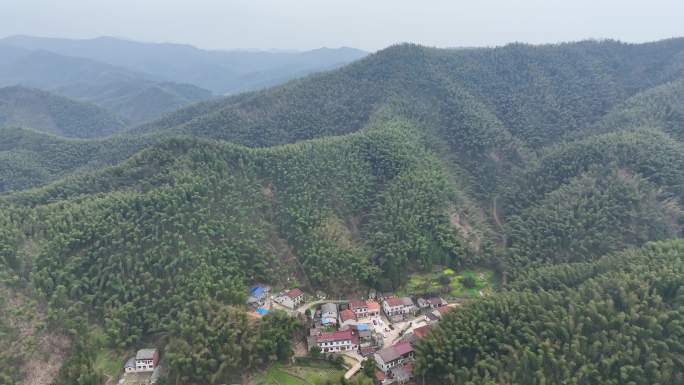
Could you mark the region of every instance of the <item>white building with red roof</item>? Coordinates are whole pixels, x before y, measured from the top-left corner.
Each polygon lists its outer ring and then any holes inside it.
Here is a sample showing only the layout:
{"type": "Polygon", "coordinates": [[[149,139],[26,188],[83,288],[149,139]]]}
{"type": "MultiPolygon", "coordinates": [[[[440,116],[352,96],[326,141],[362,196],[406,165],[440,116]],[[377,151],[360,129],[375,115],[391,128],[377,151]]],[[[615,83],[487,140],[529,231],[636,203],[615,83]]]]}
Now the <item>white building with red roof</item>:
{"type": "Polygon", "coordinates": [[[316,338],[316,343],[320,348],[322,353],[327,353],[349,351],[358,350],[358,337],[354,335],[353,331],[350,329],[347,330],[328,333],[323,333],[316,338]]]}
{"type": "Polygon", "coordinates": [[[362,300],[353,300],[355,301],[350,301],[349,306],[350,310],[354,312],[354,313],[358,319],[367,318],[368,316],[368,306],[366,301],[362,300]]]}
{"type": "Polygon", "coordinates": [[[407,297],[397,298],[399,297],[389,297],[385,298],[382,304],[383,310],[388,318],[392,319],[401,318],[405,318],[410,315],[414,313],[417,309],[411,299],[407,297]]]}
{"type": "Polygon", "coordinates": [[[273,299],[278,303],[289,309],[293,310],[294,309],[304,302],[304,294],[302,290],[298,288],[294,288],[283,293],[275,298],[273,299]]]}
{"type": "Polygon", "coordinates": [[[380,304],[374,301],[366,301],[368,310],[367,316],[372,318],[373,317],[379,317],[380,315],[380,308],[381,310],[380,304]]]}

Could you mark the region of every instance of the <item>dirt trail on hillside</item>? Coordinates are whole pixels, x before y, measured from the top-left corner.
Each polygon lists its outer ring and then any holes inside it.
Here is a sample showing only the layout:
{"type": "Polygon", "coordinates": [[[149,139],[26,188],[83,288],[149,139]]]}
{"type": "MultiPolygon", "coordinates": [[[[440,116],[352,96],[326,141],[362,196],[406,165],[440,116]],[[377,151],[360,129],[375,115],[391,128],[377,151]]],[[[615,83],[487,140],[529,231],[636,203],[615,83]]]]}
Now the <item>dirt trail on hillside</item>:
{"type": "Polygon", "coordinates": [[[501,239],[500,240],[501,243],[500,246],[505,249],[507,244],[507,240],[505,230],[501,220],[498,214],[498,209],[497,205],[498,195],[495,195],[492,200],[492,213],[493,219],[498,228],[499,234],[501,239]]]}

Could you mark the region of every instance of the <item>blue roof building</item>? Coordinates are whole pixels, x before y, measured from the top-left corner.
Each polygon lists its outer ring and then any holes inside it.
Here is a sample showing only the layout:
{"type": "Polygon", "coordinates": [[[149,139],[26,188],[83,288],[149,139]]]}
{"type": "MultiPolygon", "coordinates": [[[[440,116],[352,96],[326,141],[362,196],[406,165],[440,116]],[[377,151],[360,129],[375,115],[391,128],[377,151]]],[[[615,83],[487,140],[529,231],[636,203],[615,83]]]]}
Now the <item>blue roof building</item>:
{"type": "Polygon", "coordinates": [[[259,286],[255,287],[251,290],[250,295],[251,296],[258,298],[262,297],[265,293],[265,292],[264,288],[263,288],[259,286]]]}

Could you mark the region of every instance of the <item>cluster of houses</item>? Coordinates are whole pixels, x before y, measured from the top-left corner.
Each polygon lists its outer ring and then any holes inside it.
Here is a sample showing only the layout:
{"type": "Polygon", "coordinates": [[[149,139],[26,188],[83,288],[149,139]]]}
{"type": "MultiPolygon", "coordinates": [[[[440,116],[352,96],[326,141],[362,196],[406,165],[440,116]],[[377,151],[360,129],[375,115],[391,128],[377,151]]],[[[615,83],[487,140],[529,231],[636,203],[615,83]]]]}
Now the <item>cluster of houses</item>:
{"type": "Polygon", "coordinates": [[[349,303],[341,305],[334,303],[324,303],[313,313],[313,327],[309,329],[308,344],[310,349],[317,345],[322,353],[334,353],[348,351],[366,351],[370,353],[374,351],[373,347],[380,343],[377,337],[372,336],[370,328],[371,317],[380,317],[380,305],[373,301],[350,301],[349,303]]]}
{"type": "MultiPolygon", "coordinates": [[[[372,356],[375,360],[377,368],[376,380],[383,385],[403,384],[412,379],[414,355],[413,345],[426,335],[441,319],[445,313],[451,309],[445,300],[438,297],[424,298],[399,297],[388,295],[381,295],[377,299],[359,300],[350,300],[343,303],[333,302],[324,303],[312,308],[307,341],[310,350],[316,347],[324,354],[357,353],[365,357],[372,356]],[[426,324],[419,327],[410,323],[398,324],[409,326],[396,332],[393,325],[409,320],[426,324]],[[392,333],[384,327],[386,321],[392,333]]],[[[297,288],[282,291],[271,296],[269,287],[258,286],[251,290],[247,303],[253,306],[260,315],[269,299],[287,309],[303,311],[301,307],[305,302],[305,294],[301,289],[297,288]]],[[[369,297],[376,298],[372,293],[369,297]]]]}
{"type": "Polygon", "coordinates": [[[383,385],[407,383],[412,377],[414,356],[413,345],[427,334],[451,307],[447,307],[447,302],[440,298],[418,298],[415,303],[410,297],[399,297],[387,296],[377,302],[373,300],[351,300],[346,303],[325,303],[319,306],[312,315],[307,341],[309,349],[318,347],[323,354],[334,353],[357,352],[363,356],[373,356],[377,365],[376,380],[383,385]],[[392,345],[385,346],[384,336],[373,331],[373,326],[383,323],[380,316],[384,316],[393,323],[411,320],[425,322],[425,325],[400,334],[392,345]],[[414,319],[421,314],[422,318],[414,319]]]}

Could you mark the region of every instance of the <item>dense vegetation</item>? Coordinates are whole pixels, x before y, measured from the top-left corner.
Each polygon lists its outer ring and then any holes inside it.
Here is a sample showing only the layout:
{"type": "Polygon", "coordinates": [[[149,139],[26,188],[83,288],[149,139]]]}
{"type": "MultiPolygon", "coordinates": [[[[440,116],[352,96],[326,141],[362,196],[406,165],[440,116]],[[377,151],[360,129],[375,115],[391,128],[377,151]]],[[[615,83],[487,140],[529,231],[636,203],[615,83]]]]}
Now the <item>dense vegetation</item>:
{"type": "Polygon", "coordinates": [[[591,263],[563,264],[535,270],[508,290],[472,304],[457,312],[452,312],[418,347],[417,373],[426,378],[426,383],[459,384],[678,384],[684,381],[684,290],[684,242],[651,243],[644,248],[610,255],[591,263]]]}
{"type": "Polygon", "coordinates": [[[123,81],[113,83],[88,85],[80,84],[69,85],[58,88],[55,92],[75,99],[95,104],[125,119],[130,125],[139,124],[157,119],[164,115],[182,107],[198,102],[210,99],[213,95],[209,91],[192,85],[163,82],[137,80],[123,81]]]}
{"type": "Polygon", "coordinates": [[[68,139],[41,133],[30,130],[10,127],[4,128],[0,127],[0,188],[0,192],[20,191],[34,186],[43,184],[71,174],[89,170],[93,170],[121,162],[150,143],[156,140],[151,137],[117,137],[99,140],[84,140],[68,139]]]}
{"type": "MultiPolygon", "coordinates": [[[[25,282],[40,291],[51,307],[49,319],[59,320],[85,313],[102,320],[111,344],[120,347],[136,346],[150,336],[200,333],[206,327],[201,320],[188,321],[187,326],[201,331],[178,331],[177,321],[197,313],[197,307],[213,301],[239,320],[249,282],[285,282],[287,277],[295,277],[307,286],[338,292],[371,285],[392,289],[408,278],[401,269],[408,263],[424,269],[435,263],[455,266],[468,263],[483,250],[477,250],[470,238],[481,237],[485,226],[474,219],[467,235],[451,224],[450,215],[457,214],[467,224],[470,210],[457,189],[445,181],[442,167],[427,150],[420,134],[406,122],[396,121],[341,138],[330,138],[258,150],[223,143],[183,139],[171,140],[141,152],[122,165],[7,197],[4,256],[11,282],[25,282]],[[19,256],[30,243],[33,252],[19,256]],[[380,220],[389,214],[397,218],[390,221],[380,220]]],[[[210,365],[189,379],[186,369],[179,369],[177,383],[200,382],[234,368],[257,368],[266,360],[283,359],[286,349],[277,354],[245,343],[244,349],[257,349],[248,363],[240,351],[230,350],[222,354],[236,366],[210,365]]],[[[177,368],[187,368],[194,353],[179,341],[169,345],[170,358],[178,348],[177,368]]]]}
{"type": "MultiPolygon", "coordinates": [[[[219,383],[236,371],[248,371],[291,357],[290,337],[299,325],[277,313],[254,323],[243,313],[247,287],[257,282],[344,294],[371,287],[386,291],[404,288],[411,272],[428,274],[436,267],[493,269],[502,280],[502,292],[471,302],[452,315],[420,346],[417,370],[431,383],[519,383],[636,384],[681,382],[682,244],[677,241],[621,252],[654,241],[681,237],[684,159],[678,99],[684,74],[684,40],[675,39],[638,46],[613,42],[588,42],[537,47],[517,44],[495,49],[439,50],[410,45],[395,46],[339,70],[303,78],[275,88],[192,105],[135,130],[104,140],[68,140],[21,129],[2,129],[0,149],[0,272],[8,285],[30,289],[46,306],[51,326],[77,331],[76,317],[105,330],[110,348],[129,349],[151,341],[165,347],[172,384],[219,383]]],[[[88,339],[75,341],[73,358],[62,371],[65,383],[84,372],[84,379],[98,379],[86,355],[88,339]]]]}
{"type": "Polygon", "coordinates": [[[41,132],[72,138],[90,138],[107,136],[115,133],[123,129],[124,122],[112,114],[101,108],[86,103],[78,102],[43,91],[17,86],[0,88],[0,126],[13,126],[29,128],[41,132]]]}

